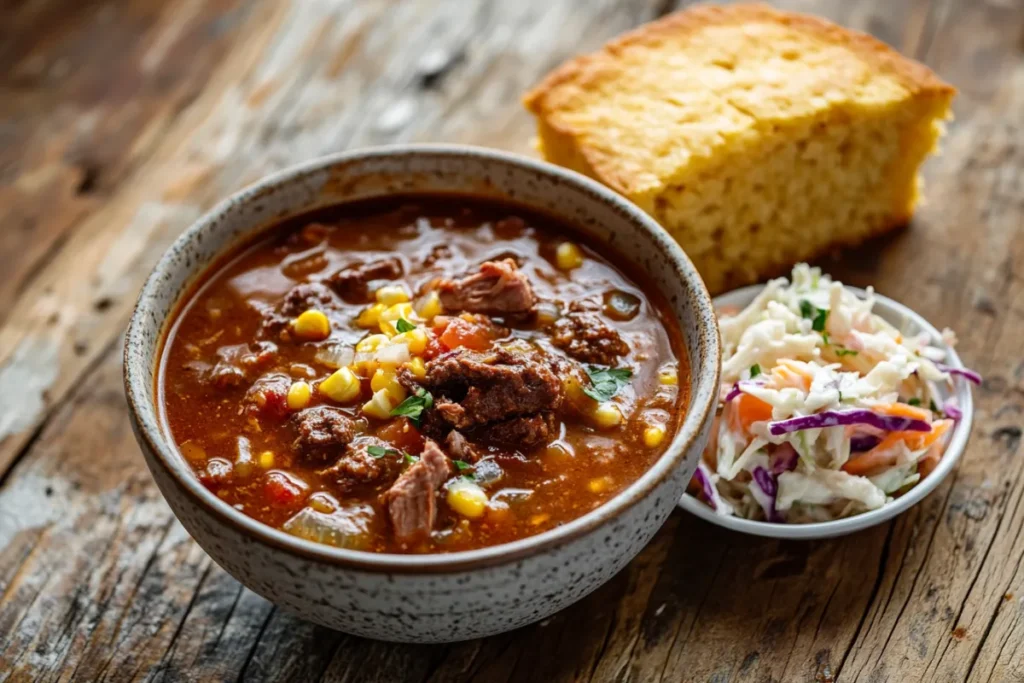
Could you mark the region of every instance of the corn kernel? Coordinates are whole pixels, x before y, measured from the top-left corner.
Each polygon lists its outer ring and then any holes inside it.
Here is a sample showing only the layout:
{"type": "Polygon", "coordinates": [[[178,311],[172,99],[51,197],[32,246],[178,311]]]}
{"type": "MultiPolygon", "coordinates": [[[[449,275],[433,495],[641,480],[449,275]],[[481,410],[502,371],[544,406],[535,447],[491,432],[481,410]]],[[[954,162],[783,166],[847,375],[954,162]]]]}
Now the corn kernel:
{"type": "Polygon", "coordinates": [[[601,493],[607,491],[611,486],[613,482],[610,476],[601,476],[590,480],[588,483],[588,489],[594,493],[601,493]]]}
{"type": "Polygon", "coordinates": [[[391,306],[395,304],[404,303],[410,301],[410,297],[408,293],[402,285],[387,285],[381,287],[374,292],[375,297],[378,302],[386,306],[391,306]]]}
{"type": "Polygon", "coordinates": [[[614,402],[605,402],[598,405],[592,413],[592,417],[597,426],[602,429],[609,429],[619,425],[622,421],[623,417],[620,409],[614,402]]]}
{"type": "Polygon", "coordinates": [[[434,317],[443,313],[443,308],[436,290],[432,290],[418,299],[415,305],[415,311],[419,317],[425,320],[432,320],[434,317]]]}
{"type": "Polygon", "coordinates": [[[400,344],[404,344],[408,346],[410,353],[415,354],[420,354],[424,352],[429,341],[426,331],[419,327],[410,331],[399,334],[391,338],[392,343],[400,344]]]}
{"type": "Polygon", "coordinates": [[[478,485],[472,482],[461,479],[449,485],[445,500],[454,511],[468,518],[475,519],[481,517],[485,512],[488,501],[488,497],[485,491],[478,485]]]}
{"type": "Polygon", "coordinates": [[[381,346],[390,343],[390,339],[387,335],[378,333],[370,335],[361,340],[357,343],[355,348],[357,353],[373,353],[381,346]]]}
{"type": "Polygon", "coordinates": [[[408,361],[404,365],[416,379],[424,379],[426,376],[425,364],[422,358],[417,356],[408,361]]]}
{"type": "Polygon", "coordinates": [[[311,387],[306,381],[298,381],[291,384],[287,394],[287,404],[289,409],[295,411],[301,410],[305,408],[309,405],[311,397],[311,387]]]}
{"type": "Polygon", "coordinates": [[[339,403],[349,403],[358,398],[361,392],[361,382],[349,368],[340,368],[318,385],[318,392],[339,403]]]}
{"type": "Polygon", "coordinates": [[[337,507],[335,504],[336,501],[328,494],[324,492],[317,492],[309,497],[309,506],[316,511],[325,514],[331,514],[335,512],[337,507]]]}
{"type": "Polygon", "coordinates": [[[389,306],[380,314],[378,324],[380,331],[390,337],[397,334],[396,322],[401,318],[411,322],[413,316],[412,303],[404,302],[389,306]]]}
{"type": "Polygon", "coordinates": [[[259,466],[263,469],[269,469],[273,467],[275,459],[274,452],[267,450],[259,454],[258,461],[259,466]]]}
{"type": "Polygon", "coordinates": [[[293,326],[294,334],[298,337],[305,340],[316,341],[326,339],[330,334],[330,323],[326,315],[321,311],[314,309],[310,309],[299,315],[294,321],[293,326]]]}
{"type": "Polygon", "coordinates": [[[580,267],[583,263],[583,254],[577,245],[571,242],[564,242],[559,244],[556,250],[556,264],[559,269],[564,270],[571,270],[580,267]]]}
{"type": "Polygon", "coordinates": [[[666,434],[666,431],[664,427],[660,425],[653,425],[648,427],[644,430],[643,437],[644,444],[649,448],[655,448],[662,442],[666,434]]]}
{"type": "Polygon", "coordinates": [[[386,420],[390,418],[390,413],[394,406],[386,389],[382,389],[375,392],[370,400],[365,403],[362,407],[362,412],[368,416],[382,420],[386,420]]]}
{"type": "Polygon", "coordinates": [[[663,385],[671,385],[673,386],[678,384],[678,369],[672,366],[666,366],[659,369],[658,377],[659,381],[663,385]]]}
{"type": "Polygon", "coordinates": [[[395,370],[392,368],[380,368],[375,372],[371,378],[371,389],[375,392],[383,390],[386,392],[392,404],[396,405],[404,400],[407,394],[406,389],[398,382],[395,370]]]}
{"type": "Polygon", "coordinates": [[[383,303],[377,303],[363,310],[356,319],[356,323],[359,327],[367,329],[374,329],[378,327],[380,314],[387,308],[383,303]]]}

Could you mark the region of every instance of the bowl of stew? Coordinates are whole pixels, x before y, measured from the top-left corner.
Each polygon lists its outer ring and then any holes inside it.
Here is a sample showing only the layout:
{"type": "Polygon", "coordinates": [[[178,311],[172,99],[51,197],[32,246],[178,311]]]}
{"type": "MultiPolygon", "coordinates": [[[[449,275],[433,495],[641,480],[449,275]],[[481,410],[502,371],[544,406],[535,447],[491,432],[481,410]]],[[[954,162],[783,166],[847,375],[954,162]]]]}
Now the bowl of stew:
{"type": "Polygon", "coordinates": [[[351,634],[407,642],[442,642],[485,636],[536,621],[576,601],[613,576],[649,541],[684,492],[706,441],[718,390],[719,338],[711,301],[697,273],[679,248],[641,209],[581,175],[509,153],[472,147],[424,145],[369,149],[326,157],[276,174],[223,201],[189,228],[161,258],[139,296],[125,340],[125,384],[133,427],[154,479],[179,521],[216,562],[253,591],[305,618],[351,634]]]}

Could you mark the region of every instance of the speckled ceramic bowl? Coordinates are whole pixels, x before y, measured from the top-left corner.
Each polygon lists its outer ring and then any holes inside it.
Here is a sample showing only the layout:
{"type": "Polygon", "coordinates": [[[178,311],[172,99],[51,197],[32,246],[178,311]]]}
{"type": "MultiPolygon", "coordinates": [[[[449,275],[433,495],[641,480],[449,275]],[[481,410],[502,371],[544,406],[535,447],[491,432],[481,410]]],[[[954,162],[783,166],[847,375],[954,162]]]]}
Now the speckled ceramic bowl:
{"type": "Polygon", "coordinates": [[[446,146],[405,146],[365,150],[322,158],[271,176],[222,202],[189,228],[160,260],[142,290],[126,335],[124,378],[133,426],[153,477],[178,519],[214,560],[245,585],[275,603],[310,620],[346,632],[380,639],[413,642],[444,642],[486,636],[539,620],[573,603],[613,576],[648,542],[679,500],[706,441],[718,391],[719,339],[710,298],[691,263],[676,244],[643,212],[616,194],[582,176],[544,163],[488,149],[446,146]],[[165,432],[154,401],[154,381],[162,331],[179,298],[216,258],[248,235],[285,216],[355,199],[414,192],[460,192],[523,204],[559,216],[640,266],[665,293],[682,329],[692,369],[688,414],[667,451],[646,474],[605,505],[559,528],[511,543],[467,552],[426,555],[378,554],[340,549],[303,540],[262,524],[226,504],[200,484],[165,432]]]}

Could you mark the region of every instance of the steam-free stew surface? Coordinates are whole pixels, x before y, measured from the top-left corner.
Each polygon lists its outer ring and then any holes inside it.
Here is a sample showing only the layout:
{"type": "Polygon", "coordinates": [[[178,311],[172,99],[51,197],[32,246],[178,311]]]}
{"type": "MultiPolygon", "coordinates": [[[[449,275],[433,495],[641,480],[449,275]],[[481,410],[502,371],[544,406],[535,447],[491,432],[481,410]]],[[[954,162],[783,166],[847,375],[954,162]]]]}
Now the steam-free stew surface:
{"type": "Polygon", "coordinates": [[[679,336],[659,295],[591,248],[565,225],[513,206],[444,196],[402,198],[343,206],[286,222],[226,261],[188,298],[165,342],[159,390],[166,423],[180,451],[205,486],[245,514],[299,536],[342,547],[383,552],[450,552],[504,543],[551,529],[595,509],[645,473],[670,443],[685,405],[685,368],[679,363],[679,336]]]}

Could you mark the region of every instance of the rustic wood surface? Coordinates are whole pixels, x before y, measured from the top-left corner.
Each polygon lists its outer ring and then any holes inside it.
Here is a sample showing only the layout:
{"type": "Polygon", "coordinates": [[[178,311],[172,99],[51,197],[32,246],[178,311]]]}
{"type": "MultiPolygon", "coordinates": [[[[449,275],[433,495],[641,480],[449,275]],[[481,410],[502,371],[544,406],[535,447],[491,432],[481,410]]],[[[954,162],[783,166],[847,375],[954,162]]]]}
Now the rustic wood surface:
{"type": "Polygon", "coordinates": [[[528,152],[532,125],[517,103],[521,92],[563,59],[676,7],[672,0],[517,0],[513,2],[347,0],[10,0],[0,10],[0,396],[0,680],[41,680],[620,681],[1024,681],[1024,458],[1024,0],[790,0],[779,5],[818,13],[875,35],[930,65],[961,90],[943,155],[926,165],[928,203],[909,230],[826,265],[845,280],[912,303],[937,325],[959,329],[962,355],[985,376],[970,448],[956,472],[919,506],[889,524],[847,538],[815,543],[783,543],[728,534],[677,511],[643,554],[593,596],[545,622],[486,640],[434,647],[387,645],[335,633],[289,616],[241,586],[214,564],[177,523],[151,481],[128,426],[120,378],[120,337],[140,283],[167,243],[214,201],[269,172],[323,153],[378,143],[418,140],[470,142],[528,152]]]}

